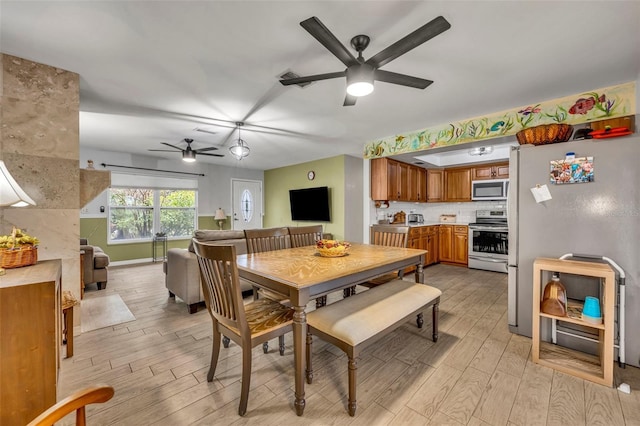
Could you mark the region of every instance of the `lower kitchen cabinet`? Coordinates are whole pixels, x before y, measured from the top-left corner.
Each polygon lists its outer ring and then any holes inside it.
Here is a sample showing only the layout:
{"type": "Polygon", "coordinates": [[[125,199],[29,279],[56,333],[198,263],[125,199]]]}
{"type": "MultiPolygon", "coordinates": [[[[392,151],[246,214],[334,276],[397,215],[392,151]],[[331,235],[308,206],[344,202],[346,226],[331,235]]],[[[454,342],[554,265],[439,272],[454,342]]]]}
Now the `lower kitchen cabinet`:
{"type": "Polygon", "coordinates": [[[439,262],[463,265],[467,266],[468,260],[468,227],[465,225],[439,225],[439,240],[438,244],[439,250],[439,262]]]}
{"type": "Polygon", "coordinates": [[[431,265],[437,263],[439,258],[438,254],[439,250],[438,244],[439,238],[439,226],[428,226],[424,232],[426,233],[426,244],[425,248],[428,252],[426,257],[425,266],[431,265]]]}

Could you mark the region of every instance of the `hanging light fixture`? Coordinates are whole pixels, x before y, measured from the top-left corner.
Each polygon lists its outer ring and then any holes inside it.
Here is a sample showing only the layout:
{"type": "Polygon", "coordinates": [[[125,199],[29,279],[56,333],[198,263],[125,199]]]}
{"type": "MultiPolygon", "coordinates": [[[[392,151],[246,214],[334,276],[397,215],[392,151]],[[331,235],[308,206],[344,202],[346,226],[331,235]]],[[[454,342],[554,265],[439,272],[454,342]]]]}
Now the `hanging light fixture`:
{"type": "Polygon", "coordinates": [[[6,166],[3,160],[0,160],[0,206],[24,207],[28,205],[37,205],[22,189],[11,175],[6,166]]]}
{"type": "Polygon", "coordinates": [[[244,122],[236,122],[238,130],[238,139],[235,145],[231,146],[229,150],[236,159],[241,160],[249,155],[250,150],[246,143],[241,139],[240,134],[240,127],[244,125],[244,122]]]}
{"type": "Polygon", "coordinates": [[[368,95],[374,91],[374,68],[366,63],[364,63],[357,66],[353,66],[348,68],[346,73],[347,89],[346,88],[348,94],[354,96],[359,97],[368,95]]]}

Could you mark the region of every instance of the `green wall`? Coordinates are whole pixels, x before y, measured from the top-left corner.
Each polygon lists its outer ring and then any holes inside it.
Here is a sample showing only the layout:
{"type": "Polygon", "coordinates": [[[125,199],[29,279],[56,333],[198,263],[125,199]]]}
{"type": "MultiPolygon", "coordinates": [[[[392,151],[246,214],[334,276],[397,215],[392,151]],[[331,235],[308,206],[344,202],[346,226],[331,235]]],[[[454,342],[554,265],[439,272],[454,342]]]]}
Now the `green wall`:
{"type": "MultiPolygon", "coordinates": [[[[99,218],[80,218],[80,237],[88,239],[90,244],[101,247],[110,257],[111,262],[135,260],[136,259],[147,259],[152,258],[152,242],[109,244],[107,242],[107,217],[99,218]]],[[[219,229],[218,223],[214,220],[213,216],[198,216],[198,229],[219,229]]],[[[184,239],[182,240],[168,240],[167,248],[187,248],[190,239],[184,239]]],[[[229,217],[222,228],[229,229],[230,218],[229,217]]]]}
{"type": "Polygon", "coordinates": [[[284,226],[303,226],[319,224],[324,225],[324,232],[331,233],[335,239],[344,239],[345,219],[345,156],[337,156],[326,159],[309,162],[286,167],[268,170],[264,172],[264,209],[265,213],[263,225],[266,228],[284,226]],[[289,190],[316,187],[327,186],[329,189],[331,222],[293,222],[291,218],[289,198],[289,190]],[[306,176],[312,169],[315,173],[315,179],[311,181],[306,176]]]}

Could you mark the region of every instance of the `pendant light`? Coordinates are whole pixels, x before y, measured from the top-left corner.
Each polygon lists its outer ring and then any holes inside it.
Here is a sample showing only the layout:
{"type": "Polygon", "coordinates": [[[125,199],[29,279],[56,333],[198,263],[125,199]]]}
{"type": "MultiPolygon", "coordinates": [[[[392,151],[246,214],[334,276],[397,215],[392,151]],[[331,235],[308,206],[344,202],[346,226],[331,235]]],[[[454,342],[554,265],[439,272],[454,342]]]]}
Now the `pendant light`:
{"type": "Polygon", "coordinates": [[[229,149],[230,152],[236,159],[241,160],[249,155],[250,150],[246,143],[241,139],[240,134],[240,127],[245,124],[242,122],[236,122],[238,130],[238,139],[235,145],[231,146],[229,149]]]}

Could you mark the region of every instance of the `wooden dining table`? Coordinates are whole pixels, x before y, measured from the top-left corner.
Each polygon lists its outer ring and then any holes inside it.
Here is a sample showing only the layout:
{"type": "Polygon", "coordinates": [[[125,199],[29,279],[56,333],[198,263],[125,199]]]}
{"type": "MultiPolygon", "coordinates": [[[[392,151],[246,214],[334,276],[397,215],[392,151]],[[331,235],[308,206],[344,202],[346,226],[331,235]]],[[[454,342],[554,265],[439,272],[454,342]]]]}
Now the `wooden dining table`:
{"type": "Polygon", "coordinates": [[[293,318],[293,331],[295,374],[295,407],[298,417],[303,414],[305,406],[305,360],[307,327],[305,309],[308,302],[320,296],[364,282],[381,275],[408,267],[416,266],[415,276],[416,282],[424,283],[423,265],[427,251],[418,249],[400,248],[363,244],[352,244],[347,254],[342,257],[321,257],[313,246],[311,246],[240,255],[236,257],[240,276],[263,288],[287,295],[295,312],[293,318]]]}

